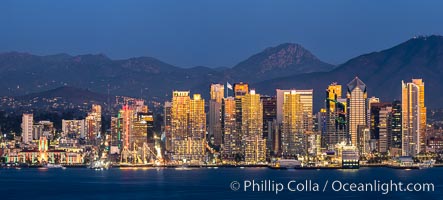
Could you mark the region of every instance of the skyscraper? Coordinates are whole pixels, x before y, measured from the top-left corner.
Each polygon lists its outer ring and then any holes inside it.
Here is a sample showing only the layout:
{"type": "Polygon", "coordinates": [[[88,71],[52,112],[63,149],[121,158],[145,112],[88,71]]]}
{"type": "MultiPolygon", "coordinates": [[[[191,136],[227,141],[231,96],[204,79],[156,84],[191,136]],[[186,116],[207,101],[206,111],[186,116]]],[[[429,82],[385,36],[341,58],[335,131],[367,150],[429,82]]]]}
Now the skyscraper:
{"type": "Polygon", "coordinates": [[[337,143],[347,142],[347,126],[348,126],[346,114],[347,110],[346,105],[346,100],[342,98],[342,86],[335,83],[331,83],[326,90],[325,108],[323,113],[322,111],[318,117],[319,121],[319,125],[321,133],[321,148],[330,150],[334,149],[337,143]]]}
{"type": "Polygon", "coordinates": [[[391,133],[388,137],[388,145],[390,148],[390,154],[394,156],[399,156],[401,155],[402,143],[402,118],[401,103],[402,102],[397,100],[392,103],[392,114],[391,112],[392,117],[390,127],[391,125],[391,133]]]}
{"type": "Polygon", "coordinates": [[[244,95],[241,100],[242,114],[242,128],[241,128],[243,136],[242,138],[243,142],[243,146],[245,154],[245,162],[248,163],[253,164],[266,161],[266,142],[263,138],[263,106],[260,100],[260,95],[256,94],[255,90],[251,90],[250,93],[244,95]]]}
{"type": "Polygon", "coordinates": [[[193,139],[198,140],[206,139],[205,138],[206,132],[206,116],[204,106],[205,108],[205,103],[204,99],[202,99],[200,94],[194,94],[193,97],[190,102],[190,113],[189,118],[190,126],[190,135],[193,139]]]}
{"type": "Polygon", "coordinates": [[[291,90],[288,90],[276,89],[277,108],[276,113],[277,117],[277,123],[280,124],[282,123],[283,119],[283,112],[284,94],[286,92],[291,92],[291,90]]]}
{"type": "Polygon", "coordinates": [[[382,153],[387,153],[389,149],[389,138],[391,134],[391,130],[392,112],[392,103],[383,103],[372,103],[370,111],[370,131],[371,139],[377,141],[377,145],[376,151],[382,153]]]}
{"type": "Polygon", "coordinates": [[[199,94],[194,94],[192,101],[189,95],[189,91],[174,91],[173,94],[171,112],[171,127],[172,157],[174,160],[188,162],[186,161],[197,162],[202,161],[205,151],[206,116],[204,110],[204,101],[199,94]]]}
{"type": "Polygon", "coordinates": [[[301,102],[301,95],[294,90],[290,92],[285,92],[284,95],[283,111],[282,132],[282,150],[283,156],[288,157],[294,157],[298,155],[306,155],[306,138],[304,134],[303,119],[303,110],[301,102]]]}
{"type": "Polygon", "coordinates": [[[347,111],[348,121],[348,133],[350,141],[349,142],[353,145],[357,147],[364,145],[360,143],[359,139],[357,136],[359,130],[363,131],[365,126],[367,128],[367,116],[368,106],[366,86],[357,76],[347,86],[347,107],[348,113],[347,111]]]}
{"type": "Polygon", "coordinates": [[[241,152],[241,138],[239,133],[236,128],[236,106],[234,97],[228,97],[223,99],[222,104],[222,114],[223,118],[222,119],[223,141],[222,152],[223,158],[230,160],[234,159],[236,154],[237,155],[243,154],[241,152]]]}
{"type": "MultiPolygon", "coordinates": [[[[243,103],[242,105],[242,100],[245,95],[249,93],[249,85],[246,83],[241,82],[239,83],[235,83],[234,86],[234,91],[235,109],[236,129],[236,134],[237,132],[239,138],[243,141],[244,137],[243,126],[242,114],[243,108],[242,110],[243,103]]],[[[244,145],[242,142],[241,152],[239,153],[242,154],[243,157],[245,152],[244,149],[244,145]]]]}
{"type": "Polygon", "coordinates": [[[277,110],[276,101],[276,97],[266,96],[261,96],[261,100],[263,105],[263,138],[266,139],[267,154],[269,155],[274,152],[275,147],[275,143],[274,142],[278,136],[278,132],[276,130],[277,125],[276,118],[276,108],[277,110]]]}
{"type": "Polygon", "coordinates": [[[172,120],[171,116],[172,108],[172,103],[168,101],[164,103],[164,123],[163,128],[165,148],[167,152],[172,151],[172,120]]]}
{"type": "Polygon", "coordinates": [[[214,146],[220,146],[222,142],[222,137],[221,120],[221,106],[224,93],[224,86],[220,84],[211,84],[210,94],[211,98],[209,101],[209,111],[208,118],[209,116],[208,130],[209,128],[208,133],[209,137],[212,141],[214,146]]]}
{"type": "Polygon", "coordinates": [[[86,126],[86,140],[89,142],[93,141],[98,137],[100,136],[101,130],[101,125],[102,127],[101,120],[101,106],[96,104],[93,104],[91,110],[88,114],[85,120],[86,126]]]}
{"type": "Polygon", "coordinates": [[[128,150],[131,146],[131,140],[130,138],[132,134],[133,129],[134,115],[134,111],[132,107],[128,105],[124,105],[122,109],[119,111],[120,123],[121,131],[121,135],[123,147],[121,150],[128,150]]]}
{"type": "Polygon", "coordinates": [[[33,114],[23,114],[22,117],[22,122],[21,126],[22,130],[22,139],[23,143],[28,143],[32,142],[33,137],[32,139],[33,123],[33,114]]]}
{"type": "Polygon", "coordinates": [[[215,101],[221,103],[221,102],[224,97],[224,85],[220,84],[211,84],[210,93],[210,99],[215,101]]]}
{"type": "Polygon", "coordinates": [[[424,82],[420,79],[412,79],[412,82],[404,83],[406,82],[402,81],[402,144],[402,156],[414,156],[420,153],[425,151],[426,123],[426,110],[424,98],[424,82]]]}
{"type": "Polygon", "coordinates": [[[300,95],[300,99],[302,114],[302,118],[303,128],[306,133],[312,133],[313,125],[313,120],[312,122],[313,114],[313,89],[308,89],[310,90],[295,90],[296,93],[300,95]]]}

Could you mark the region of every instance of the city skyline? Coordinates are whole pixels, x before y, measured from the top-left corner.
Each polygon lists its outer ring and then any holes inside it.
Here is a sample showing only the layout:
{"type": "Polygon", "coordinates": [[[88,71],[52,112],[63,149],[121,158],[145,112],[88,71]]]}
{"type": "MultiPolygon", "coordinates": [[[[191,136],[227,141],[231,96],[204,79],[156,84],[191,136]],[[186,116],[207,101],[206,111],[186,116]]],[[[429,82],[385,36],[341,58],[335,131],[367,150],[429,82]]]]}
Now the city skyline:
{"type": "MultiPolygon", "coordinates": [[[[347,84],[346,99],[342,99],[342,87],[335,82],[327,86],[324,107],[316,114],[312,114],[313,90],[286,90],[276,89],[273,98],[262,96],[243,82],[232,84],[210,84],[208,91],[211,97],[207,102],[199,93],[191,95],[190,91],[173,91],[171,101],[165,101],[162,132],[157,132],[152,129],[155,120],[161,120],[149,113],[144,100],[124,97],[121,102],[118,115],[111,116],[110,134],[102,133],[102,109],[100,105],[93,105],[83,120],[62,120],[62,139],[68,145],[78,146],[77,140],[82,139],[85,144],[95,145],[106,142],[106,151],[101,153],[106,157],[110,156],[122,163],[142,164],[154,159],[157,163],[166,160],[175,164],[208,162],[207,151],[216,156],[212,162],[237,162],[242,161],[246,164],[263,164],[269,162],[272,157],[291,158],[304,160],[323,151],[335,151],[338,145],[343,145],[351,152],[355,151],[363,160],[375,152],[406,156],[417,156],[429,151],[426,114],[423,79],[414,79],[409,83],[401,82],[403,98],[401,106],[393,100],[389,103],[383,103],[379,98],[366,96],[367,87],[360,78],[356,77],[347,84]],[[233,96],[228,96],[230,89],[233,96]]],[[[49,121],[33,122],[33,115],[24,113],[22,123],[22,142],[26,145],[32,145],[34,141],[52,140],[61,137],[55,135],[53,124],[49,121]]],[[[34,159],[42,162],[50,155],[36,157],[32,154],[31,163],[34,159]]],[[[40,146],[39,149],[48,149],[40,146]]]]}

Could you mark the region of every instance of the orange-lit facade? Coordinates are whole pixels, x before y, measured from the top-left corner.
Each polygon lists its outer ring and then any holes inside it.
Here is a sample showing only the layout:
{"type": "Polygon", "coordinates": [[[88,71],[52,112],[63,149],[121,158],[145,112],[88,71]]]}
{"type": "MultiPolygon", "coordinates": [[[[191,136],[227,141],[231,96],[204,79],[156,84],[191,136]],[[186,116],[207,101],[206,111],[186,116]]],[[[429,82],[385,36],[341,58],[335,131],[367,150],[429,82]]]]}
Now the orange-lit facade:
{"type": "Polygon", "coordinates": [[[402,81],[402,156],[414,156],[418,154],[426,151],[425,145],[426,137],[426,110],[424,93],[425,91],[425,85],[422,79],[412,79],[412,82],[404,83],[406,82],[402,81]]]}

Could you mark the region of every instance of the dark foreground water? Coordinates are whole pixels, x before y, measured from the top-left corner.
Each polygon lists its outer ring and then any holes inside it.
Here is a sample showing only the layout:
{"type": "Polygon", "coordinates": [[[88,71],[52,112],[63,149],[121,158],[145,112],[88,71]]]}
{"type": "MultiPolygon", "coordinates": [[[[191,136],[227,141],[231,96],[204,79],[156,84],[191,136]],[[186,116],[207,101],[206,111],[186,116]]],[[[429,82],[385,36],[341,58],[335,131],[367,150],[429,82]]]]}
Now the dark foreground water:
{"type": "MultiPolygon", "coordinates": [[[[403,170],[383,168],[363,168],[355,170],[275,170],[264,168],[231,168],[179,170],[173,169],[113,169],[106,171],[97,171],[86,169],[23,169],[19,170],[13,169],[0,169],[0,199],[115,199],[205,199],[209,200],[224,199],[346,199],[404,199],[443,199],[443,168],[435,168],[420,170],[403,170]],[[348,183],[364,183],[377,181],[389,183],[390,179],[395,182],[412,183],[433,183],[435,188],[433,192],[407,192],[391,191],[387,194],[382,194],[382,191],[374,192],[356,192],[334,191],[331,186],[332,182],[339,181],[343,184],[348,183]],[[257,191],[258,185],[252,192],[252,187],[248,187],[244,192],[245,182],[253,180],[257,183],[267,180],[274,184],[268,187],[268,191],[257,191]],[[275,189],[277,182],[284,186],[283,191],[276,194],[275,189]],[[303,191],[288,191],[294,189],[303,191]],[[291,180],[296,181],[288,184],[291,180]],[[234,181],[239,183],[230,184],[234,181]],[[316,189],[315,183],[319,185],[316,189]],[[327,180],[328,184],[324,186],[327,180]]],[[[340,187],[337,182],[334,187],[340,187]]],[[[265,186],[260,186],[264,190],[265,186]]]]}

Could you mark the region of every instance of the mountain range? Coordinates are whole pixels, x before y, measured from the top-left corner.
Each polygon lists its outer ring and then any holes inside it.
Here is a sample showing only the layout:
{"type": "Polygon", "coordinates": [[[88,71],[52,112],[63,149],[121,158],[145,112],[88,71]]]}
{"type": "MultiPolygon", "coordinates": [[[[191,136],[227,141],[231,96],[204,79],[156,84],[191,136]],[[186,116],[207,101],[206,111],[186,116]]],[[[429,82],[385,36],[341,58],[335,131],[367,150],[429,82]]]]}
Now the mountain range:
{"type": "Polygon", "coordinates": [[[172,90],[189,90],[193,93],[200,93],[207,99],[209,95],[209,88],[211,83],[233,83],[241,81],[247,82],[261,94],[274,95],[276,88],[283,89],[314,89],[314,106],[317,111],[323,104],[324,92],[329,83],[336,82],[343,85],[343,91],[351,80],[357,76],[367,85],[369,96],[377,96],[383,101],[390,101],[400,98],[402,80],[409,81],[413,78],[423,78],[425,82],[426,105],[431,108],[440,108],[443,97],[443,79],[439,78],[443,76],[443,36],[428,36],[414,37],[392,48],[355,57],[344,63],[336,66],[322,61],[309,51],[298,44],[287,43],[265,49],[230,68],[216,68],[202,67],[184,68],[171,65],[151,57],[141,57],[118,60],[113,60],[101,54],[72,56],[67,54],[40,56],[17,52],[0,53],[0,96],[21,96],[65,86],[87,89],[91,91],[103,94],[122,95],[141,97],[161,102],[170,98],[172,90]]]}

